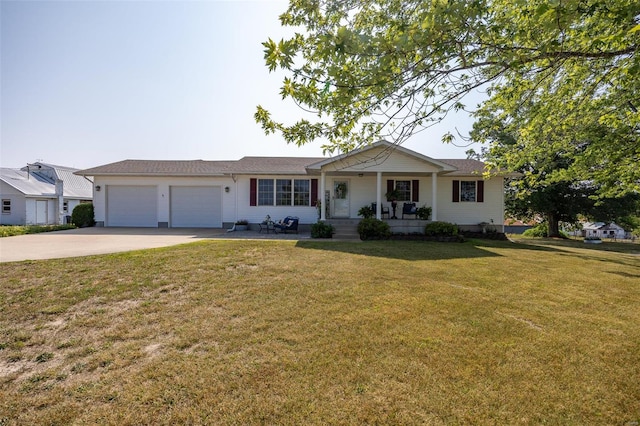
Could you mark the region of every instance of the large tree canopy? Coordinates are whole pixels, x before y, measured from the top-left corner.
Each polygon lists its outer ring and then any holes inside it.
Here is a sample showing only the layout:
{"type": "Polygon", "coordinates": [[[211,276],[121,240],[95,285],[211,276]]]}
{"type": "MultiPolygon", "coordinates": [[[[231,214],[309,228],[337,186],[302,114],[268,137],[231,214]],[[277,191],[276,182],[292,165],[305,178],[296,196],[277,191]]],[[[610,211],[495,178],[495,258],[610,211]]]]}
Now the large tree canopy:
{"type": "MultiPolygon", "coordinates": [[[[304,144],[319,138],[327,151],[347,151],[382,137],[400,144],[413,134],[439,121],[450,111],[464,108],[464,97],[479,87],[488,91],[489,100],[477,112],[480,117],[497,116],[508,125],[516,119],[521,152],[562,147],[578,151],[585,158],[563,173],[582,173],[581,178],[609,180],[609,188],[639,186],[640,64],[638,49],[640,41],[640,3],[636,0],[479,0],[462,1],[430,0],[292,0],[287,11],[280,16],[281,24],[300,31],[289,39],[265,42],[265,61],[270,70],[283,69],[286,75],[281,91],[283,98],[290,98],[306,111],[303,118],[287,124],[259,105],[255,117],[267,133],[280,132],[289,143],[304,144]],[[526,117],[521,114],[521,104],[532,100],[536,108],[527,107],[526,117]]],[[[477,131],[478,140],[490,140],[492,128],[486,127],[477,131]]],[[[515,150],[498,166],[512,167],[515,150]]]]}

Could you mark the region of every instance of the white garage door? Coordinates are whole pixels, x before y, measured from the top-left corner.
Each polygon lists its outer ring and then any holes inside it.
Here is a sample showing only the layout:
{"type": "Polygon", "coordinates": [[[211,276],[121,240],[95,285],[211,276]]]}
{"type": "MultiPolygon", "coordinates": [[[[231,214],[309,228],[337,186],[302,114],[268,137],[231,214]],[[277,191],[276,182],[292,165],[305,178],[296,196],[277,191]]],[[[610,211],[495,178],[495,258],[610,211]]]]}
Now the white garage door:
{"type": "Polygon", "coordinates": [[[107,198],[107,214],[106,221],[108,226],[139,227],[158,227],[157,214],[157,190],[156,186],[126,186],[108,185],[106,194],[107,198]]]}
{"type": "Polygon", "coordinates": [[[222,228],[221,187],[217,186],[212,187],[190,186],[172,186],[170,189],[170,195],[171,227],[222,228]]]}

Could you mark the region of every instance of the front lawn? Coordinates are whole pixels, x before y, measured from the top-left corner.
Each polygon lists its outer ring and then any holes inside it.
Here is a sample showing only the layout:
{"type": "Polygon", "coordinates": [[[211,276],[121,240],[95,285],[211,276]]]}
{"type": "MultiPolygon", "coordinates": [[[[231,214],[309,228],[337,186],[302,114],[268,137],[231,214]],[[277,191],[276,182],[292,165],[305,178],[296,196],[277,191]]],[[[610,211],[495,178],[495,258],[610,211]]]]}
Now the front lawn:
{"type": "Polygon", "coordinates": [[[174,247],[103,256],[0,264],[0,424],[567,424],[633,424],[640,421],[640,262],[637,245],[627,244],[615,251],[583,246],[579,243],[470,241],[465,243],[390,241],[362,242],[213,240],[174,247]]]}

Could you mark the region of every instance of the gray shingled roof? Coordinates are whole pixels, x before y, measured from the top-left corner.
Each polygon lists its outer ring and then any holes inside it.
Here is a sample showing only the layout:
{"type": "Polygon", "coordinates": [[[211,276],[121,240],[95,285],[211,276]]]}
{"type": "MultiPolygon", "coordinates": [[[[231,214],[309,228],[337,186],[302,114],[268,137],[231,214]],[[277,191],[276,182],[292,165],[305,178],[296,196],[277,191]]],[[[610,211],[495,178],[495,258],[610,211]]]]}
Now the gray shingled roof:
{"type": "Polygon", "coordinates": [[[193,160],[125,160],[79,171],[75,173],[86,176],[107,175],[149,175],[192,176],[219,176],[226,173],[230,173],[230,167],[236,161],[215,161],[193,160]]]}
{"type": "Polygon", "coordinates": [[[306,167],[316,162],[327,159],[323,157],[244,157],[232,166],[234,173],[251,174],[307,174],[306,167]]]}
{"type": "MultiPolygon", "coordinates": [[[[155,160],[125,160],[76,172],[76,174],[86,176],[109,175],[170,176],[218,176],[226,174],[282,174],[293,175],[297,174],[304,175],[308,174],[307,167],[327,159],[326,157],[244,157],[236,161],[215,161],[195,160],[177,161],[155,160]]],[[[455,176],[481,175],[484,170],[484,163],[478,160],[458,159],[438,160],[459,169],[447,174],[455,176]]]]}
{"type": "Polygon", "coordinates": [[[448,173],[447,172],[447,176],[466,175],[481,175],[485,170],[485,164],[479,160],[467,159],[442,159],[438,161],[448,164],[458,169],[456,171],[448,173]]]}

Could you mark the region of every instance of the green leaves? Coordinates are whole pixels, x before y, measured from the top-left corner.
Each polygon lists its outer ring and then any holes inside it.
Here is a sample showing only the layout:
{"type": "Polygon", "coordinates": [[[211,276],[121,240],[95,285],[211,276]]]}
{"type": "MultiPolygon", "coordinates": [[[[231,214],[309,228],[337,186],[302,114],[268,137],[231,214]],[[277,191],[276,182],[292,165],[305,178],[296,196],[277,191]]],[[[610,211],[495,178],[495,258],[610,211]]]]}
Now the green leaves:
{"type": "MultiPolygon", "coordinates": [[[[490,97],[477,114],[477,120],[497,119],[506,127],[478,129],[476,136],[492,145],[495,134],[509,135],[513,150],[499,147],[500,167],[518,167],[545,151],[570,153],[583,159],[564,172],[587,179],[595,177],[597,158],[608,158],[607,167],[626,185],[637,186],[637,172],[623,172],[615,165],[626,161],[603,152],[602,137],[614,152],[622,139],[634,146],[638,145],[638,113],[628,117],[629,105],[638,105],[640,63],[637,55],[640,27],[636,19],[640,12],[636,0],[533,0],[474,0],[463,2],[436,0],[399,0],[343,1],[293,0],[280,18],[282,25],[303,28],[295,37],[277,42],[269,39],[265,42],[265,64],[271,72],[279,68],[286,71],[280,94],[317,118],[294,119],[287,124],[258,107],[256,118],[266,132],[280,132],[290,143],[303,144],[322,138],[328,151],[344,151],[383,137],[399,144],[416,132],[441,120],[449,111],[462,109],[465,96],[479,87],[487,88],[490,97]],[[589,134],[595,127],[601,139],[596,140],[589,134]],[[579,149],[588,138],[590,149],[579,149]]],[[[626,149],[625,154],[635,161],[639,153],[626,149]]],[[[552,172],[543,179],[555,179],[552,172]]]]}

